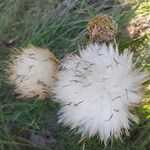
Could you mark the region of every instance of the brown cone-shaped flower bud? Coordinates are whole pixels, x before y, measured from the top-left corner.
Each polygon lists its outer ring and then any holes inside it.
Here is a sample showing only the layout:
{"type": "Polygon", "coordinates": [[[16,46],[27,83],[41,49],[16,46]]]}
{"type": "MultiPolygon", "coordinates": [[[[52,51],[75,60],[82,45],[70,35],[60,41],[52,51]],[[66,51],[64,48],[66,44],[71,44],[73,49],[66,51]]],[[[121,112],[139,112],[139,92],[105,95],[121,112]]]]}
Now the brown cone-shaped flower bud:
{"type": "Polygon", "coordinates": [[[109,16],[105,15],[100,15],[100,14],[96,16],[89,21],[87,28],[89,37],[92,42],[94,42],[103,43],[101,42],[109,43],[114,41],[116,34],[116,25],[113,19],[109,16]]]}

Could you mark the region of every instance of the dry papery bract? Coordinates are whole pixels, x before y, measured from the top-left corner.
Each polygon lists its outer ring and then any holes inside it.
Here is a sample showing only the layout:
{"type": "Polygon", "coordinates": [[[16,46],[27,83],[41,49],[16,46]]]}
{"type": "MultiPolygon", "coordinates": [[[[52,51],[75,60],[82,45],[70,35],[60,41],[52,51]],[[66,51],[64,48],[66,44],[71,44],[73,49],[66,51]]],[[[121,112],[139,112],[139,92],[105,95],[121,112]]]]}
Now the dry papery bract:
{"type": "Polygon", "coordinates": [[[9,81],[14,85],[16,94],[19,94],[19,98],[31,98],[36,96],[40,99],[44,99],[47,97],[52,95],[52,93],[51,89],[54,84],[56,80],[56,76],[55,75],[59,68],[59,62],[56,58],[53,53],[51,53],[48,49],[44,49],[36,47],[35,47],[31,45],[30,46],[26,48],[22,48],[20,52],[12,57],[9,64],[8,77],[9,81]]]}

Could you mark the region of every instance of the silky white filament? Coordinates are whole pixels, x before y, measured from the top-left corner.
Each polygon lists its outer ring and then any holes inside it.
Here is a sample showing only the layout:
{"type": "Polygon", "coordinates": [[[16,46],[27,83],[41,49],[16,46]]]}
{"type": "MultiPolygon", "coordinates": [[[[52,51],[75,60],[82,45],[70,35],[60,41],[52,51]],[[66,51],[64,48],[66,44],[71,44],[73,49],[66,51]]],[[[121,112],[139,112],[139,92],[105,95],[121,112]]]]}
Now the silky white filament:
{"type": "Polygon", "coordinates": [[[62,61],[61,68],[57,75],[58,81],[57,81],[54,89],[55,97],[56,101],[60,103],[63,106],[59,112],[59,121],[72,129],[76,129],[77,132],[85,136],[91,137],[95,135],[98,135],[100,139],[106,143],[109,137],[121,138],[122,130],[128,135],[128,130],[130,127],[130,123],[133,119],[133,121],[138,122],[138,117],[134,116],[129,110],[129,105],[140,102],[142,96],[139,90],[142,83],[146,81],[146,75],[137,70],[134,70],[134,66],[132,63],[132,53],[126,50],[121,54],[119,54],[118,49],[113,47],[110,43],[109,47],[105,44],[100,45],[95,43],[96,44],[91,44],[81,51],[79,55],[73,55],[68,57],[62,61]]]}
{"type": "Polygon", "coordinates": [[[44,98],[50,95],[51,95],[51,88],[53,85],[55,81],[55,73],[57,72],[58,68],[58,62],[53,54],[46,49],[43,49],[32,46],[22,49],[21,53],[15,56],[11,62],[10,67],[9,65],[10,70],[8,70],[9,76],[9,81],[13,84],[15,85],[15,89],[16,93],[20,94],[20,97],[25,97],[30,98],[36,96],[37,96],[41,99],[46,99],[44,98]]]}

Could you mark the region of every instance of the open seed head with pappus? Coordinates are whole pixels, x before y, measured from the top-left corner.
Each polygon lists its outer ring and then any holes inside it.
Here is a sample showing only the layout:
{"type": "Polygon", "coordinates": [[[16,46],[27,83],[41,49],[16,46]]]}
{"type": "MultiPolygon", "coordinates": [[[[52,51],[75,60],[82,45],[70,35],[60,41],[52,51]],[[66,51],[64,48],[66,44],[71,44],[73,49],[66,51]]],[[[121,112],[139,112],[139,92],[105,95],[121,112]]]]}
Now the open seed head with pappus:
{"type": "Polygon", "coordinates": [[[59,112],[59,121],[72,129],[76,129],[77,132],[80,133],[86,137],[90,137],[98,135],[100,139],[106,143],[109,138],[113,136],[118,139],[125,132],[128,136],[128,130],[129,130],[131,121],[138,123],[138,117],[134,115],[130,112],[129,107],[131,104],[135,104],[141,102],[142,95],[140,91],[140,87],[147,79],[147,75],[135,69],[132,63],[132,54],[127,49],[121,54],[119,54],[118,49],[114,48],[112,44],[107,45],[102,43],[101,45],[94,43],[96,44],[90,44],[84,49],[80,51],[79,55],[74,55],[67,57],[62,61],[61,68],[57,75],[58,79],[54,88],[55,100],[63,106],[59,112]]]}
{"type": "Polygon", "coordinates": [[[39,99],[44,99],[52,94],[51,89],[56,79],[55,78],[55,74],[58,70],[58,61],[55,57],[49,50],[35,47],[31,45],[29,47],[25,48],[23,48],[19,54],[15,54],[15,57],[12,57],[9,64],[9,69],[7,72],[9,81],[15,86],[15,92],[19,95],[20,99],[21,97],[26,98],[31,98],[35,96],[39,96],[39,99]]]}

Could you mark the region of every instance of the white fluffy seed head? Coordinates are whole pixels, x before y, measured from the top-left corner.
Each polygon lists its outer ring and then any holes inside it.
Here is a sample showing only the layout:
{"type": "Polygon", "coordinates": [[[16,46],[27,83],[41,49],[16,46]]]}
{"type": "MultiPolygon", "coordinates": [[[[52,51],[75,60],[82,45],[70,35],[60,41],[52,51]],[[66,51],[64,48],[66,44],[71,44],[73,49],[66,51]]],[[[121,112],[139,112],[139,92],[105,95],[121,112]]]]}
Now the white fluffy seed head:
{"type": "Polygon", "coordinates": [[[98,134],[99,138],[106,143],[109,137],[121,138],[123,131],[128,135],[128,130],[130,126],[130,122],[133,121],[138,122],[138,117],[134,116],[129,110],[129,106],[134,103],[139,103],[141,99],[141,94],[139,90],[140,86],[146,79],[146,75],[136,70],[133,71],[132,54],[126,50],[120,55],[117,48],[115,50],[111,44],[108,46],[104,44],[100,45],[96,44],[89,44],[85,49],[81,51],[79,56],[75,55],[69,57],[63,60],[61,70],[58,72],[57,77],[58,80],[54,89],[55,97],[56,101],[60,103],[62,107],[59,113],[59,121],[72,129],[77,129],[77,132],[85,136],[91,137],[98,134]]]}
{"type": "Polygon", "coordinates": [[[58,70],[58,62],[54,55],[46,49],[43,49],[35,47],[30,45],[29,47],[22,49],[20,53],[15,55],[15,57],[12,57],[10,61],[11,62],[9,67],[8,74],[8,78],[11,83],[15,86],[15,92],[19,94],[19,98],[31,98],[35,96],[39,96],[39,99],[44,99],[52,94],[51,89],[52,85],[53,86],[56,79],[55,74],[58,70]]]}

